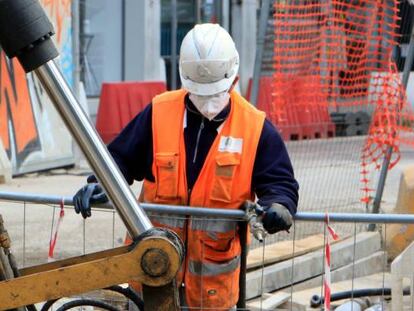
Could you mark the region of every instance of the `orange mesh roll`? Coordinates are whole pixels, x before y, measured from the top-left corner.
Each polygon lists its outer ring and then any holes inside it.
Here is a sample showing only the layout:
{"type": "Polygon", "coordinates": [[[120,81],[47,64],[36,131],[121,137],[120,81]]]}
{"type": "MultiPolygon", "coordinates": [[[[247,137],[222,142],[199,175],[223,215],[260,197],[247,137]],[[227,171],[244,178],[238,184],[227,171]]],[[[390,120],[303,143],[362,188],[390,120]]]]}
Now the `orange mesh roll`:
{"type": "Polygon", "coordinates": [[[371,122],[365,144],[361,154],[362,162],[363,201],[368,202],[372,190],[369,186],[369,172],[371,167],[379,168],[389,146],[394,149],[391,167],[399,160],[399,143],[414,144],[411,138],[401,132],[412,132],[413,115],[407,104],[400,76],[392,60],[392,49],[397,44],[398,14],[398,2],[393,0],[334,0],[328,1],[293,0],[289,1],[275,1],[274,10],[274,63],[272,104],[268,115],[277,126],[285,139],[304,139],[335,136],[335,127],[330,118],[330,113],[347,109],[363,110],[371,115],[371,122]]]}

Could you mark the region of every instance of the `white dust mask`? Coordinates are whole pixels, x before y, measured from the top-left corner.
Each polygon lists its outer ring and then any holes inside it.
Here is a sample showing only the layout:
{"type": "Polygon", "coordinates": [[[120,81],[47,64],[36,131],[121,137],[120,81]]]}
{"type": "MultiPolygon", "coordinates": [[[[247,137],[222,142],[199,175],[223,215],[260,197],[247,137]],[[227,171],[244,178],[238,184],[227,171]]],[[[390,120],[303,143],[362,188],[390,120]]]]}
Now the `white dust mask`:
{"type": "Polygon", "coordinates": [[[228,91],[223,92],[209,96],[201,96],[193,94],[190,94],[189,97],[192,102],[196,107],[200,113],[210,121],[215,117],[225,108],[229,101],[230,95],[228,91]]]}

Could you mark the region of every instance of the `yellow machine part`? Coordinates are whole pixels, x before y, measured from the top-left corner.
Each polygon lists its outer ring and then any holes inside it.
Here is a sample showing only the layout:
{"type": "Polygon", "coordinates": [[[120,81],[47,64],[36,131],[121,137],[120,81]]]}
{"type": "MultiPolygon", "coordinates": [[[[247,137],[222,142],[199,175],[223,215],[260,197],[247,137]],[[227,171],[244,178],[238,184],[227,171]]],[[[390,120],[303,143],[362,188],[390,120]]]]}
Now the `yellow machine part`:
{"type": "Polygon", "coordinates": [[[175,247],[166,237],[148,237],[135,245],[122,247],[110,250],[46,264],[21,270],[21,277],[0,282],[0,310],[5,310],[58,298],[67,297],[110,286],[127,282],[131,280],[136,280],[151,286],[159,286],[166,285],[172,281],[181,264],[181,259],[175,247]],[[168,256],[167,267],[163,273],[159,275],[157,265],[168,256]],[[161,259],[156,256],[143,256],[155,250],[163,255],[161,259]],[[146,268],[150,272],[155,272],[154,277],[150,277],[142,270],[146,268]]]}

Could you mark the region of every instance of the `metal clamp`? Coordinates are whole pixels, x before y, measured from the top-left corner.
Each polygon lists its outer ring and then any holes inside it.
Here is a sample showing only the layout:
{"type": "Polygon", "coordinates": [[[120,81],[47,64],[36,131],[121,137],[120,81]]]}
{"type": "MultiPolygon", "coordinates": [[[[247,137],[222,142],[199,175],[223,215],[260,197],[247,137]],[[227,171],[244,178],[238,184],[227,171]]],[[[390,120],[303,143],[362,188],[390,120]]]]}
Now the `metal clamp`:
{"type": "Polygon", "coordinates": [[[248,221],[250,226],[250,230],[253,235],[253,237],[261,243],[263,242],[267,234],[267,232],[264,228],[262,223],[262,219],[264,212],[263,208],[258,204],[250,201],[247,201],[244,205],[248,221]]]}

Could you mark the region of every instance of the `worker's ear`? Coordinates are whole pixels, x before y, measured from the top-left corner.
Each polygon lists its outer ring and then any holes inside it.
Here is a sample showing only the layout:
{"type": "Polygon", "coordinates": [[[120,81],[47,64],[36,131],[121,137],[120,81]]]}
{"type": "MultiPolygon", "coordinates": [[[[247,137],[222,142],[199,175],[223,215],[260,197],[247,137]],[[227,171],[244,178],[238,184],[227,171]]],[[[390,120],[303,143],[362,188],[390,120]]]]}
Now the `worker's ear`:
{"type": "Polygon", "coordinates": [[[234,88],[239,80],[239,76],[237,75],[234,80],[231,86],[230,87],[228,92],[230,93],[234,88]]]}

